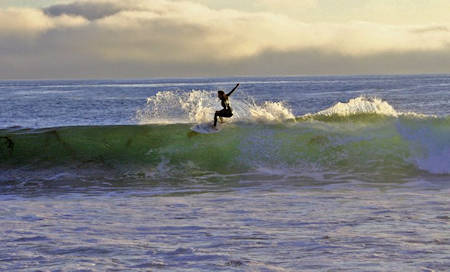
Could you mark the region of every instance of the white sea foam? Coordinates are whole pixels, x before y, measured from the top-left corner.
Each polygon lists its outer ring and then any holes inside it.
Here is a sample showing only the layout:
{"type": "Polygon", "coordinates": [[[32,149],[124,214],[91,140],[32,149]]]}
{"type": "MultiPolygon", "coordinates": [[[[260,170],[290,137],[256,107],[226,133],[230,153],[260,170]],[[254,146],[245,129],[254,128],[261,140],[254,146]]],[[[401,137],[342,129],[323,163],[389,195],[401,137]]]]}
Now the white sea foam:
{"type": "Polygon", "coordinates": [[[347,102],[344,103],[340,102],[337,103],[333,106],[317,113],[317,114],[329,116],[332,115],[347,116],[359,114],[378,114],[397,117],[399,114],[389,103],[378,98],[367,97],[363,96],[359,96],[359,97],[351,99],[347,102]]]}
{"type": "Polygon", "coordinates": [[[361,96],[351,99],[347,102],[339,102],[328,108],[313,114],[309,113],[300,117],[305,118],[327,116],[327,117],[336,116],[346,117],[360,115],[369,114],[373,114],[398,118],[398,117],[415,118],[419,118],[423,119],[430,118],[437,118],[437,115],[428,115],[409,111],[407,112],[402,112],[398,111],[391,105],[388,102],[376,97],[361,96]]]}
{"type": "MultiPolygon", "coordinates": [[[[189,92],[173,91],[162,91],[153,96],[147,98],[147,103],[145,107],[137,111],[136,118],[141,124],[170,123],[199,123],[212,121],[215,111],[220,109],[220,102],[215,91],[193,90],[189,92]]],[[[268,101],[261,103],[257,103],[249,97],[243,99],[237,98],[230,98],[234,114],[230,121],[280,122],[289,119],[294,119],[295,117],[289,108],[281,102],[276,102],[268,101]]]]}
{"type": "Polygon", "coordinates": [[[250,115],[253,120],[265,122],[268,121],[273,122],[287,120],[291,119],[295,119],[295,117],[289,108],[287,108],[285,104],[281,102],[271,102],[266,101],[262,105],[252,104],[249,105],[249,109],[250,115]]]}

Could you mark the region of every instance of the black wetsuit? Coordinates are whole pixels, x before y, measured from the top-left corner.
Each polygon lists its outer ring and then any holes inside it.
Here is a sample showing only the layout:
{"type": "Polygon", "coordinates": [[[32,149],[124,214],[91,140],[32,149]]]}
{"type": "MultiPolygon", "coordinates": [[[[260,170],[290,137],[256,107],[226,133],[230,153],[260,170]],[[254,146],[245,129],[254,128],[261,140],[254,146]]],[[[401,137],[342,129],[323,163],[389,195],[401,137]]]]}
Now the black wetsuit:
{"type": "Polygon", "coordinates": [[[223,108],[222,110],[218,111],[215,112],[214,119],[214,127],[216,126],[217,122],[217,117],[231,117],[233,116],[232,109],[230,106],[229,97],[239,86],[239,82],[228,94],[224,94],[222,90],[222,93],[223,95],[221,99],[221,104],[223,108]]]}
{"type": "Polygon", "coordinates": [[[228,99],[228,96],[225,96],[227,97],[221,100],[221,104],[223,108],[222,110],[216,112],[214,116],[214,126],[216,126],[217,122],[217,117],[231,117],[233,116],[232,109],[230,106],[230,103],[228,99]]]}

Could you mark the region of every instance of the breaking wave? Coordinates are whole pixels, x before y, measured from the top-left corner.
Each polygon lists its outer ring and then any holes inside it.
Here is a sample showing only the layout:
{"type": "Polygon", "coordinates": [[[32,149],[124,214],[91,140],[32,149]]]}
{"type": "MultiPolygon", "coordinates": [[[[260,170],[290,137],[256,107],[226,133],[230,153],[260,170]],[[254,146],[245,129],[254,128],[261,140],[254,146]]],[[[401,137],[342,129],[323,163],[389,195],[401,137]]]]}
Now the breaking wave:
{"type": "Polygon", "coordinates": [[[207,135],[197,134],[190,130],[192,123],[209,121],[217,101],[210,93],[203,91],[194,91],[190,93],[162,92],[149,99],[146,107],[137,113],[142,125],[69,127],[38,129],[13,128],[0,130],[0,181],[22,180],[39,178],[56,179],[79,174],[90,175],[134,176],[146,179],[184,177],[196,177],[213,173],[223,175],[250,173],[264,169],[265,173],[291,174],[300,173],[337,173],[351,179],[386,182],[413,177],[426,173],[433,175],[450,175],[450,118],[398,112],[386,102],[379,99],[360,97],[353,99],[346,103],[340,103],[317,113],[295,117],[282,102],[266,102],[258,104],[250,100],[232,101],[236,113],[232,122],[226,124],[220,133],[207,135]],[[49,174],[48,169],[57,169],[49,174]]]}

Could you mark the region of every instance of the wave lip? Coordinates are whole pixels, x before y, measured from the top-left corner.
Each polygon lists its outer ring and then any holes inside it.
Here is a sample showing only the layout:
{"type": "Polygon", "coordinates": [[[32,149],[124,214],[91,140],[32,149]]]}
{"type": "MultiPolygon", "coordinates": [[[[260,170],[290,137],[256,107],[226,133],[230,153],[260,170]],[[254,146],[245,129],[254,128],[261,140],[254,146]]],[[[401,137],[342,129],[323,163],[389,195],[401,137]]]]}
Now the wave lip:
{"type": "Polygon", "coordinates": [[[339,102],[333,106],[317,113],[319,115],[331,116],[332,115],[344,116],[348,116],[360,114],[376,114],[388,116],[398,117],[399,113],[387,102],[375,97],[360,96],[352,99],[345,103],[339,102]]]}
{"type": "MultiPolygon", "coordinates": [[[[212,122],[215,111],[220,109],[220,104],[215,91],[197,90],[193,90],[189,92],[175,91],[161,91],[152,96],[147,98],[146,106],[136,112],[136,118],[139,124],[163,124],[186,123],[197,123],[212,122]]],[[[244,94],[242,95],[230,98],[234,114],[230,121],[258,122],[269,123],[278,122],[282,122],[289,119],[296,119],[291,110],[282,102],[278,102],[266,101],[260,104],[256,103],[253,99],[244,94]]]]}
{"type": "MultiPolygon", "coordinates": [[[[253,98],[243,95],[231,98],[234,116],[229,121],[234,122],[265,123],[283,123],[287,121],[302,121],[312,119],[322,121],[359,120],[374,120],[386,118],[410,117],[415,118],[431,118],[437,116],[430,116],[412,112],[399,112],[386,101],[376,97],[359,96],[351,99],[347,102],[339,102],[328,108],[315,113],[310,113],[296,117],[290,108],[283,101],[265,101],[261,103],[256,103],[253,98]]],[[[193,90],[189,92],[177,91],[161,91],[152,96],[147,98],[147,104],[136,112],[136,118],[139,124],[157,124],[200,123],[211,122],[214,116],[214,112],[220,108],[218,99],[216,95],[215,91],[197,90],[193,90]]]]}
{"type": "Polygon", "coordinates": [[[296,120],[301,121],[309,120],[326,121],[358,121],[369,122],[390,119],[406,118],[407,119],[440,119],[435,115],[429,115],[408,111],[410,112],[400,112],[395,109],[388,102],[376,97],[360,96],[351,99],[347,102],[339,102],[328,108],[315,113],[310,113],[297,117],[296,120]]]}

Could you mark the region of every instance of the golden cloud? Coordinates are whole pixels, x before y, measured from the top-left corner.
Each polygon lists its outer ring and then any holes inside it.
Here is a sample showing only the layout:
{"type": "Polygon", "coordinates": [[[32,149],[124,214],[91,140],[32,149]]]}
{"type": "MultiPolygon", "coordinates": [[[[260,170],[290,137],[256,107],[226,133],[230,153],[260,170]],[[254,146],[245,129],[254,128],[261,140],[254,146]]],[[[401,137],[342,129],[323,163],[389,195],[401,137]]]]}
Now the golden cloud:
{"type": "Polygon", "coordinates": [[[52,52],[69,52],[73,55],[83,56],[93,61],[141,63],[200,63],[204,64],[234,62],[250,58],[255,58],[268,52],[288,53],[308,50],[327,55],[333,54],[358,58],[381,54],[417,52],[417,51],[430,52],[446,50],[450,44],[450,33],[447,25],[432,25],[395,26],[364,22],[352,22],[345,24],[315,23],[305,23],[283,15],[266,12],[247,12],[229,9],[216,10],[201,4],[185,1],[177,2],[166,0],[138,1],[134,0],[120,1],[95,0],[77,2],[52,6],[45,9],[13,8],[0,10],[0,56],[6,56],[11,59],[14,52],[14,42],[29,43],[28,49],[34,53],[52,59],[52,52]]]}

